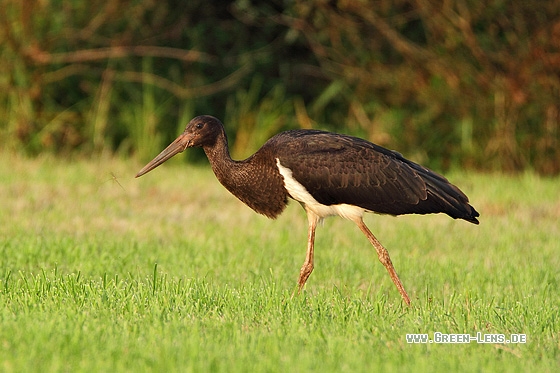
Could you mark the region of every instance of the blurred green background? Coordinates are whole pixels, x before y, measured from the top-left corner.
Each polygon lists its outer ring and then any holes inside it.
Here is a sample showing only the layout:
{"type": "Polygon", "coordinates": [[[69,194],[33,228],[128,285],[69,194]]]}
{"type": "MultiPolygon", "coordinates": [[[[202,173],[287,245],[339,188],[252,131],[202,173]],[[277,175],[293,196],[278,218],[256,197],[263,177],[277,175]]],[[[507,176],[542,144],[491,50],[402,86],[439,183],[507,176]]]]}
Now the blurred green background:
{"type": "Polygon", "coordinates": [[[270,136],[283,129],[313,127],[357,135],[396,150],[417,161],[440,170],[458,167],[480,170],[519,171],[529,169],[548,175],[560,173],[560,2],[556,0],[529,1],[477,0],[447,1],[395,1],[321,0],[265,1],[45,0],[0,0],[0,141],[3,149],[32,156],[46,151],[64,157],[110,154],[149,160],[171,141],[194,115],[209,114],[219,117],[226,124],[234,157],[243,158],[256,150],[270,136]]]}

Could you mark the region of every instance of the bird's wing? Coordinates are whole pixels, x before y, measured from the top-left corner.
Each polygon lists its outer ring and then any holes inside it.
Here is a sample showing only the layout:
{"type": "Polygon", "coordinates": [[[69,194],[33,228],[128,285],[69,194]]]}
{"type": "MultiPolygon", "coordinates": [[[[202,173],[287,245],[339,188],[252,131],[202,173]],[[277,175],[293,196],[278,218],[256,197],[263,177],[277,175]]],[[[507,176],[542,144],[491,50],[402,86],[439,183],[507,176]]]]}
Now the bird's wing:
{"type": "Polygon", "coordinates": [[[283,142],[284,146],[279,156],[281,164],[291,170],[294,178],[304,186],[307,190],[319,203],[327,205],[340,204],[349,204],[362,207],[367,210],[394,215],[410,213],[418,213],[441,212],[441,206],[431,207],[424,202],[428,199],[431,184],[451,185],[445,178],[421,166],[407,160],[399,154],[358,138],[342,135],[335,135],[317,131],[311,132],[295,131],[289,135],[295,137],[290,141],[283,142]]]}

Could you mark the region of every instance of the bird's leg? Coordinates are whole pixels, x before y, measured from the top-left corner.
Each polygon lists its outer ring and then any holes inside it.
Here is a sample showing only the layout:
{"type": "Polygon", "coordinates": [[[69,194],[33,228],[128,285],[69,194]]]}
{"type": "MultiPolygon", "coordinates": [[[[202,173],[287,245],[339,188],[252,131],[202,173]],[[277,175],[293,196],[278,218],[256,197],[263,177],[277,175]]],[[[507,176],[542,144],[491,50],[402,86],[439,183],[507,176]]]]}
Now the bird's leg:
{"type": "Polygon", "coordinates": [[[302,292],[301,291],[307,280],[313,270],[314,266],[314,248],[315,232],[316,228],[319,218],[316,214],[306,209],[308,217],[309,224],[308,233],[308,243],[306,257],[303,265],[300,271],[300,274],[298,282],[298,292],[302,292]]]}
{"type": "Polygon", "coordinates": [[[410,299],[401,282],[395,270],[391,260],[388,252],[376,238],[365,224],[361,218],[356,223],[361,230],[366,236],[370,242],[375,248],[377,252],[379,260],[385,267],[389,273],[393,282],[396,286],[406,304],[409,305],[411,304],[410,299]]]}

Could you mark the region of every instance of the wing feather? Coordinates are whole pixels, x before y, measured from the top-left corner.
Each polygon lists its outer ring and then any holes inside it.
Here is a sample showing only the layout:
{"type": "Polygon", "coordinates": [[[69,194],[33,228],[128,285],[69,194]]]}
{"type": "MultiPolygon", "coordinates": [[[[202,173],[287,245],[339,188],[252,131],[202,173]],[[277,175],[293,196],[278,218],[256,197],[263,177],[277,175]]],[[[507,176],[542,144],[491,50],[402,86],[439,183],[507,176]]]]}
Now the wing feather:
{"type": "Polygon", "coordinates": [[[477,222],[475,218],[478,214],[468,203],[468,199],[458,188],[451,184],[442,176],[426,168],[408,160],[398,153],[384,148],[359,138],[320,131],[296,130],[284,132],[271,139],[271,145],[275,142],[282,146],[276,152],[282,164],[291,170],[294,178],[299,181],[317,201],[325,205],[348,204],[359,206],[367,210],[382,213],[396,215],[412,213],[430,213],[445,212],[451,216],[477,222]]]}

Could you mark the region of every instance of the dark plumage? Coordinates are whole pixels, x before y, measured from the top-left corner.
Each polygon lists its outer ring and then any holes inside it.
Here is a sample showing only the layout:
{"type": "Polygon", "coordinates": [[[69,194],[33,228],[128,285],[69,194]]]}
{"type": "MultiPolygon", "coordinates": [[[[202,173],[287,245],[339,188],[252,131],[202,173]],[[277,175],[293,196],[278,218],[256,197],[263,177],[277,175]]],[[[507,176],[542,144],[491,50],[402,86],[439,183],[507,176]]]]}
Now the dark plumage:
{"type": "Polygon", "coordinates": [[[137,177],[143,175],[189,147],[202,147],[206,153],[216,177],[230,192],[258,213],[274,219],[283,211],[290,197],[299,201],[308,213],[309,225],[308,253],[300,274],[299,286],[301,290],[313,268],[314,235],[317,222],[325,216],[340,215],[353,221],[357,224],[377,250],[380,260],[386,267],[406,303],[411,303],[395,272],[386,250],[363,223],[362,216],[365,211],[391,215],[441,213],[477,224],[479,214],[470,204],[466,195],[442,176],[420,165],[405,159],[402,155],[359,138],[315,130],[293,130],[280,133],[270,139],[253,155],[242,161],[232,160],[229,154],[226,135],[222,123],[216,118],[209,116],[200,116],[193,119],[179,137],[138,173],[137,177]]]}
{"type": "Polygon", "coordinates": [[[461,218],[476,224],[478,213],[468,203],[468,198],[461,191],[442,176],[426,168],[408,160],[398,153],[384,148],[359,138],[315,130],[294,130],[281,133],[270,139],[255,155],[256,158],[261,153],[273,153],[284,166],[292,170],[294,176],[320,204],[331,205],[344,203],[362,207],[367,210],[378,213],[396,215],[416,213],[421,214],[444,212],[454,218],[461,218]]]}

